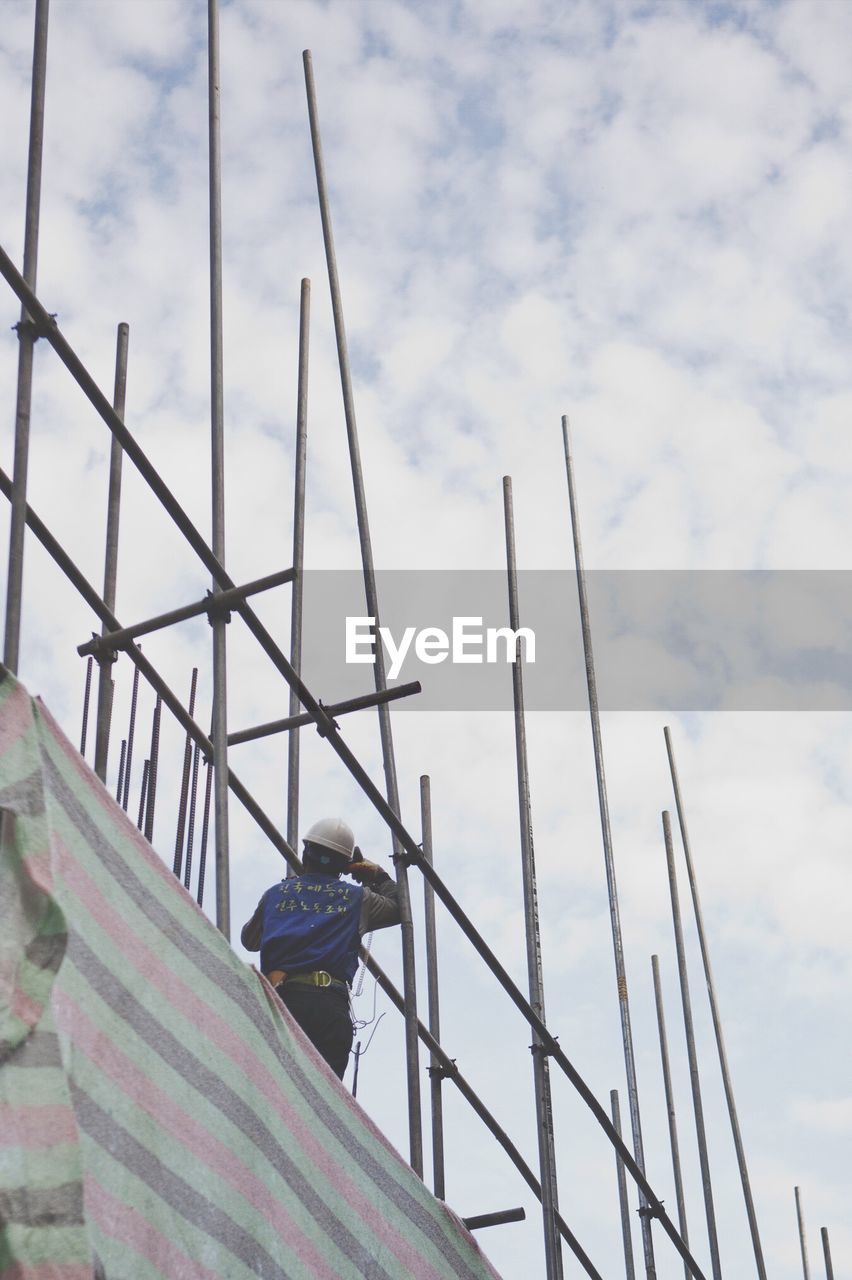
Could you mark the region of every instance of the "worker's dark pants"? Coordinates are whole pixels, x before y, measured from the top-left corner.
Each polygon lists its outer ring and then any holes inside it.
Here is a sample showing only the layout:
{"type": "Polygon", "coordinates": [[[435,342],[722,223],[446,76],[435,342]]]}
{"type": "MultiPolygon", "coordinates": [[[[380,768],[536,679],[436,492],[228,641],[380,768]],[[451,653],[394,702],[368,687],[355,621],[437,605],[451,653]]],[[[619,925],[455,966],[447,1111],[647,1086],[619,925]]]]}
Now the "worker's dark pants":
{"type": "Polygon", "coordinates": [[[340,987],[319,988],[291,983],[282,983],[277,989],[277,993],[302,1029],[338,1077],[342,1079],[347,1065],[354,1033],[349,1011],[348,993],[340,987]]]}

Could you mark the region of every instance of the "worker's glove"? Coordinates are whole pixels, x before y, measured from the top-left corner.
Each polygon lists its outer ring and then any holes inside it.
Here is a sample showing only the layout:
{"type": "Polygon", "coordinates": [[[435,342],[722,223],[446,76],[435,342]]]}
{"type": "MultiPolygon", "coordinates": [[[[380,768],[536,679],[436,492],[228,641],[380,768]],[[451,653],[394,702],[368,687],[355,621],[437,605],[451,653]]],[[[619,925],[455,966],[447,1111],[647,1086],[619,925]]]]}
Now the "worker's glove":
{"type": "Polygon", "coordinates": [[[381,878],[386,874],[382,868],[376,864],[360,858],[360,850],[356,847],[354,851],[357,859],[348,867],[348,874],[359,883],[366,884],[372,883],[381,878]]]}

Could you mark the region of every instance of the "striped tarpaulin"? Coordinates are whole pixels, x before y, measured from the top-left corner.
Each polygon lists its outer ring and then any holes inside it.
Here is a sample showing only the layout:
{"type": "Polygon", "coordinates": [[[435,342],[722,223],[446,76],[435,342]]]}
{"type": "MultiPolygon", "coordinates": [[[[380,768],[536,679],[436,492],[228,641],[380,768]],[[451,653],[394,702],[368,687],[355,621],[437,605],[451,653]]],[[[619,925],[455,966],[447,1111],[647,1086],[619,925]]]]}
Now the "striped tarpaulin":
{"type": "Polygon", "coordinates": [[[407,1280],[483,1280],[496,1275],[459,1219],[424,1187],[307,1042],[266,983],[237,957],[81,759],[43,706],[4,672],[0,690],[0,810],[3,814],[0,877],[0,1280],[286,1280],[407,1280]]]}

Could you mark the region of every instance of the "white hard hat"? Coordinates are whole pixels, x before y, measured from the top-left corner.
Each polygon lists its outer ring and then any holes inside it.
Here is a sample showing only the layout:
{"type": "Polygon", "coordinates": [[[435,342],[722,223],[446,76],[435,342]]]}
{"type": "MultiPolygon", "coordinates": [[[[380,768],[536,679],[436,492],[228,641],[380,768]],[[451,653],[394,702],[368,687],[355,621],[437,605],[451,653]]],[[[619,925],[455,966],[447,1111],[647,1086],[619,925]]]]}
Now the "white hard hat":
{"type": "Polygon", "coordinates": [[[303,843],[309,843],[322,846],[342,855],[349,861],[353,861],[355,842],[353,830],[341,819],[337,818],[326,818],[314,823],[303,838],[303,843]]]}

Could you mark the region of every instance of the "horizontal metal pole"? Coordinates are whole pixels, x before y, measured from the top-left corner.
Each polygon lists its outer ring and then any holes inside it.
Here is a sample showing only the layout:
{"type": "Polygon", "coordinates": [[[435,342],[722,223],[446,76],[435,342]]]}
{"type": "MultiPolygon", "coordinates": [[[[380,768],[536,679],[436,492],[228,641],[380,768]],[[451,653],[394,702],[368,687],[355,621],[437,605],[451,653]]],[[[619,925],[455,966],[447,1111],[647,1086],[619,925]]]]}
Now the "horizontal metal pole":
{"type": "MultiPolygon", "coordinates": [[[[421,692],[422,687],[418,680],[393,688],[379,691],[325,706],[326,713],[333,717],[396,700],[421,692]]],[[[287,718],[229,734],[227,740],[229,746],[257,739],[313,723],[313,717],[307,712],[287,718]]]]}
{"type": "MultiPolygon", "coordinates": [[[[532,1029],[540,1035],[544,1051],[550,1054],[592,1112],[632,1178],[648,1200],[648,1213],[658,1221],[697,1280],[707,1280],[634,1158],[617,1133],[605,1110],[557,1042],[434,869],[427,864],[416,842],[346,743],[326,710],[309,691],[274,640],[244,599],[235,605],[245,623],[299,699],[370,802],[399,841],[409,862],[418,866],[452,916],[532,1029]]],[[[4,250],[0,247],[0,272],[32,315],[33,319],[114,435],[118,437],[129,457],[208,570],[224,590],[236,586],[92,377],[37,297],[27,285],[4,250]]]]}
{"type": "Polygon", "coordinates": [[[186,606],[182,606],[132,626],[105,633],[77,647],[77,651],[81,656],[92,655],[97,656],[107,651],[124,649],[129,641],[191,618],[228,609],[247,596],[262,592],[293,580],[296,572],[291,568],[267,576],[244,585],[217,592],[211,592],[203,599],[186,606]]]}
{"type": "Polygon", "coordinates": [[[526,1216],[525,1211],[522,1207],[468,1217],[461,1219],[470,1231],[486,1227],[525,1220],[526,1216]]]}

